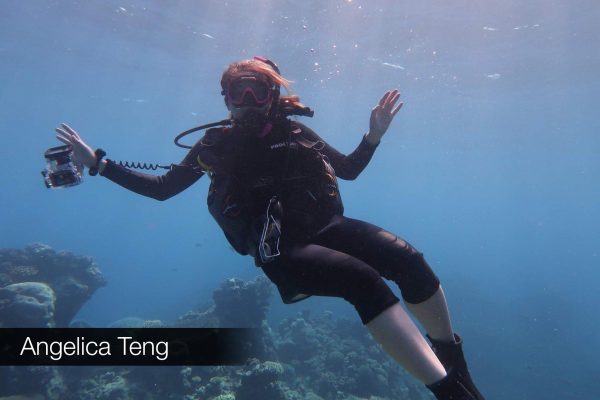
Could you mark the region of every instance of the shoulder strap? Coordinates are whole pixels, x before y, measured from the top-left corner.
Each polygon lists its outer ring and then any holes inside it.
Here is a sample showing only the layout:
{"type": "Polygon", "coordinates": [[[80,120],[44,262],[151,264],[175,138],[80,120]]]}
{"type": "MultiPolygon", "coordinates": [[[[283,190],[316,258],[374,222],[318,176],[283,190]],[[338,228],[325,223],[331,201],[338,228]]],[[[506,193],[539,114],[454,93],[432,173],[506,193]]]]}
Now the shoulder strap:
{"type": "Polygon", "coordinates": [[[302,128],[292,122],[291,127],[290,133],[290,137],[297,143],[301,145],[306,148],[313,149],[319,151],[323,149],[325,144],[321,141],[312,141],[308,139],[302,134],[303,132],[302,128]]]}

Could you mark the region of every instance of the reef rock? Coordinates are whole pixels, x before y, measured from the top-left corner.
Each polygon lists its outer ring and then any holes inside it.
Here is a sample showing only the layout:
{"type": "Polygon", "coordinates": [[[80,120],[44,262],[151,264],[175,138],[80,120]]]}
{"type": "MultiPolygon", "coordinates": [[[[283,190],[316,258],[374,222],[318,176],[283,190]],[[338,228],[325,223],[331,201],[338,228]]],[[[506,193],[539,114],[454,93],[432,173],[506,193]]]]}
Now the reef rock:
{"type": "Polygon", "coordinates": [[[203,311],[191,311],[180,317],[176,323],[176,327],[261,327],[262,323],[266,318],[274,286],[265,277],[259,277],[251,281],[245,281],[235,278],[228,279],[222,283],[220,287],[213,292],[214,304],[203,311]]]}
{"type": "Polygon", "coordinates": [[[0,368],[0,400],[9,399],[21,400],[36,399],[40,398],[44,400],[63,400],[66,388],[63,382],[62,376],[58,368],[47,366],[4,366],[0,368]]]}
{"type": "Polygon", "coordinates": [[[234,327],[257,327],[266,317],[272,292],[272,285],[265,277],[261,277],[249,282],[245,282],[239,279],[229,279],[224,282],[219,289],[215,290],[213,294],[213,299],[215,303],[215,313],[218,317],[223,327],[231,326],[234,327]]]}
{"type": "Polygon", "coordinates": [[[236,400],[243,400],[265,399],[276,400],[287,400],[284,383],[279,380],[284,373],[284,368],[280,363],[271,361],[261,362],[254,360],[246,371],[242,374],[241,385],[236,394],[236,400]]]}
{"type": "Polygon", "coordinates": [[[54,317],[56,297],[54,292],[51,287],[46,284],[37,282],[24,282],[20,283],[11,284],[0,289],[0,327],[20,327],[27,328],[32,327],[45,328],[54,326],[54,317]]]}
{"type": "Polygon", "coordinates": [[[77,398],[81,400],[129,400],[134,398],[131,394],[131,386],[124,375],[111,371],[109,371],[89,379],[86,379],[81,382],[81,386],[77,392],[77,398]]]}
{"type": "Polygon", "coordinates": [[[274,356],[274,345],[270,328],[266,322],[266,318],[273,290],[273,284],[264,277],[258,277],[251,281],[245,281],[235,278],[227,279],[213,293],[214,303],[203,311],[190,311],[179,318],[175,323],[175,327],[201,327],[240,328],[255,328],[255,334],[251,336],[249,345],[253,348],[253,354],[260,359],[267,359],[274,356]]]}
{"type": "Polygon", "coordinates": [[[141,318],[137,317],[125,317],[113,322],[108,326],[111,328],[163,328],[168,326],[160,320],[145,320],[141,318]]]}
{"type": "Polygon", "coordinates": [[[22,249],[0,249],[0,288],[5,288],[13,284],[30,283],[36,282],[50,286],[55,296],[52,325],[60,327],[67,326],[83,305],[97,289],[105,285],[106,283],[100,271],[91,258],[76,255],[66,251],[57,252],[45,244],[33,244],[22,249]]]}

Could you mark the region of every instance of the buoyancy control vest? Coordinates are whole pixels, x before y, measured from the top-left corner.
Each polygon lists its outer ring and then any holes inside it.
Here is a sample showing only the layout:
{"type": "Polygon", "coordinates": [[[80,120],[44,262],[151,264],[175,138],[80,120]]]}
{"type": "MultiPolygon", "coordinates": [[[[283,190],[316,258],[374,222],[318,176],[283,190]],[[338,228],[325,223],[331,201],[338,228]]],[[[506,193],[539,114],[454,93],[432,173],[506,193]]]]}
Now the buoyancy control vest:
{"type": "Polygon", "coordinates": [[[218,128],[207,131],[201,142],[201,148],[196,160],[211,179],[207,200],[209,211],[221,228],[232,247],[240,254],[256,256],[256,248],[264,220],[265,209],[275,195],[279,203],[277,208],[282,227],[282,239],[307,239],[330,221],[331,217],[343,213],[343,207],[334,170],[325,155],[321,153],[325,143],[311,141],[304,136],[301,125],[286,119],[273,126],[272,132],[263,138],[249,137],[233,128],[218,128]]]}

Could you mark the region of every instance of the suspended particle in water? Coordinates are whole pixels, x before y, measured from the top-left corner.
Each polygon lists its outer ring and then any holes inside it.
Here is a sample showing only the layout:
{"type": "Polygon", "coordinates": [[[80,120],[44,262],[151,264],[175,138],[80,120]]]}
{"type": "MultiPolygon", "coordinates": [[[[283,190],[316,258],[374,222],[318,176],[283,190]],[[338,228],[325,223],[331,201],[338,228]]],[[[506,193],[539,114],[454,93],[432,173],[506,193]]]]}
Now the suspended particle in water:
{"type": "Polygon", "coordinates": [[[400,65],[386,62],[382,62],[382,65],[396,69],[405,70],[405,67],[404,67],[400,65]]]}

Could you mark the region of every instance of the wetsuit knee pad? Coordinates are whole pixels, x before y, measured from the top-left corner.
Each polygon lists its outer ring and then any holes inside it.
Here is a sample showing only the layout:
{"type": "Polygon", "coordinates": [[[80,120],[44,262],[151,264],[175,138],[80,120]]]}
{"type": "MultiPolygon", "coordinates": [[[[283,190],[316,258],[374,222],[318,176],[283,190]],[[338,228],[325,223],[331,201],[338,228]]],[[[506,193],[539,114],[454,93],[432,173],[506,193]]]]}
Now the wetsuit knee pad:
{"type": "Polygon", "coordinates": [[[345,279],[343,282],[347,289],[342,297],[354,306],[358,313],[363,324],[366,324],[386,309],[399,301],[398,297],[395,295],[380,275],[374,269],[368,273],[363,273],[354,277],[349,281],[345,279]]]}
{"type": "Polygon", "coordinates": [[[429,299],[438,289],[440,284],[439,280],[425,259],[423,255],[410,245],[406,244],[410,249],[402,258],[401,262],[402,264],[400,273],[393,279],[399,286],[403,298],[407,303],[417,304],[429,299]]]}

